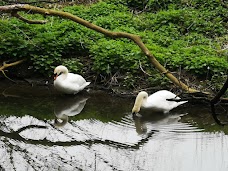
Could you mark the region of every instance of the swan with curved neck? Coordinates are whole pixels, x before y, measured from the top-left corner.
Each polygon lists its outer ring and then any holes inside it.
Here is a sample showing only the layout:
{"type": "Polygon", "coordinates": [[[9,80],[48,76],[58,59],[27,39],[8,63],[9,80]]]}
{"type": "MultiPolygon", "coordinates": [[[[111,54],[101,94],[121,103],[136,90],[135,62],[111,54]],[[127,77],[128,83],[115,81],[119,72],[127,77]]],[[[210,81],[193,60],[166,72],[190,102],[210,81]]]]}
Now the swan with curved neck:
{"type": "Polygon", "coordinates": [[[154,111],[160,112],[167,113],[171,110],[182,104],[186,103],[188,101],[179,101],[181,99],[171,92],[166,90],[160,90],[149,96],[147,92],[143,91],[138,94],[136,98],[135,103],[132,109],[132,114],[135,114],[139,112],[141,108],[146,108],[150,109],[154,111]],[[177,101],[170,101],[166,99],[170,99],[179,100],[177,101]]]}
{"type": "Polygon", "coordinates": [[[77,74],[69,73],[67,68],[65,66],[61,65],[59,66],[57,66],[54,71],[54,86],[57,90],[67,94],[76,94],[81,91],[87,86],[91,83],[86,81],[82,76],[77,74]]]}

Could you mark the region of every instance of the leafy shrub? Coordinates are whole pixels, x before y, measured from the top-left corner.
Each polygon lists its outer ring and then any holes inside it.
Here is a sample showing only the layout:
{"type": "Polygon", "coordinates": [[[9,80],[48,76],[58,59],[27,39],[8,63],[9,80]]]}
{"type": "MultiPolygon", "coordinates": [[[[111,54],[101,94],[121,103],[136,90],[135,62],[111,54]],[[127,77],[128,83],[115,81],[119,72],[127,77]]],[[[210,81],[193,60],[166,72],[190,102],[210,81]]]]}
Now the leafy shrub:
{"type": "MultiPolygon", "coordinates": [[[[219,37],[225,37],[227,28],[227,9],[223,7],[219,1],[212,1],[202,2],[198,0],[187,1],[155,0],[144,1],[130,0],[122,1],[118,0],[112,1],[104,1],[88,6],[72,6],[64,7],[62,10],[73,14],[109,30],[114,31],[122,31],[140,35],[143,41],[151,52],[161,64],[166,66],[170,70],[174,71],[181,67],[190,72],[199,76],[204,76],[209,73],[213,78],[213,74],[221,74],[227,72],[227,58],[225,53],[218,52],[222,43],[228,41],[219,37]],[[136,15],[132,12],[132,8],[142,9],[146,8],[146,12],[136,15]]],[[[29,58],[37,72],[42,73],[44,76],[51,75],[55,66],[60,64],[64,64],[72,71],[83,73],[87,70],[93,71],[97,74],[111,75],[117,72],[124,75],[124,84],[130,88],[143,73],[139,67],[139,61],[146,72],[154,76],[148,78],[148,85],[167,83],[165,79],[158,74],[156,75],[149,61],[137,46],[129,40],[125,39],[110,39],[101,34],[80,25],[69,20],[55,17],[37,15],[23,14],[27,19],[35,19],[48,20],[49,22],[43,25],[29,25],[17,19],[4,17],[0,22],[0,49],[1,61],[10,59],[15,60],[22,58],[29,58]]]]}
{"type": "Polygon", "coordinates": [[[142,57],[142,55],[139,48],[135,45],[127,41],[115,40],[100,39],[99,41],[90,48],[90,52],[93,57],[93,69],[98,72],[103,72],[101,73],[107,74],[114,73],[118,71],[122,71],[126,72],[129,71],[134,72],[134,70],[138,69],[138,62],[142,57]]]}

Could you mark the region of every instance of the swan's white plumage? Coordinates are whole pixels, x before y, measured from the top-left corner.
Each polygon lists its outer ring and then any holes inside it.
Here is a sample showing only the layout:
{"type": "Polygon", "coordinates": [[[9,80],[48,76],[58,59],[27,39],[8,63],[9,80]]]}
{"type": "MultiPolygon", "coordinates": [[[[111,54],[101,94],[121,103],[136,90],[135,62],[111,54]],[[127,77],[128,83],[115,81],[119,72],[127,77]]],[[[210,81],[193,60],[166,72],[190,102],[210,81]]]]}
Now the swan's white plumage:
{"type": "Polygon", "coordinates": [[[55,121],[54,119],[54,124],[55,126],[60,127],[64,126],[68,121],[68,117],[70,116],[74,116],[80,114],[82,110],[83,110],[85,105],[88,98],[84,97],[77,97],[76,99],[71,97],[61,97],[55,106],[54,112],[56,117],[55,121]]]}
{"type": "Polygon", "coordinates": [[[57,75],[54,80],[54,86],[57,90],[67,94],[75,94],[81,91],[87,86],[91,83],[86,81],[81,75],[70,73],[68,73],[68,69],[64,66],[60,65],[61,66],[56,67],[54,71],[54,74],[57,75]]]}
{"type": "Polygon", "coordinates": [[[141,107],[151,109],[151,110],[160,112],[167,113],[171,110],[182,104],[186,103],[188,101],[182,101],[178,102],[174,101],[169,101],[166,99],[175,99],[179,100],[180,98],[175,95],[175,94],[169,91],[165,90],[160,90],[149,96],[147,92],[143,91],[138,94],[136,98],[134,106],[132,110],[132,113],[137,113],[139,112],[141,107]]]}

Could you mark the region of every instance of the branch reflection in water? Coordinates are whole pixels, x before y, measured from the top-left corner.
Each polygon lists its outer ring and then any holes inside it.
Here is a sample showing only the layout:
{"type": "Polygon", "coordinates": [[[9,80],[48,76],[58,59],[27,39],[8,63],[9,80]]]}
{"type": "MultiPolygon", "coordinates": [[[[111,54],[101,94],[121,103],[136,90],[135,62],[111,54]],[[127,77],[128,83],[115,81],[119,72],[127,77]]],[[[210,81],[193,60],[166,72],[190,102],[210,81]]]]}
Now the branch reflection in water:
{"type": "Polygon", "coordinates": [[[0,123],[1,127],[0,132],[0,167],[3,170],[64,170],[68,171],[77,170],[95,170],[104,171],[123,170],[140,171],[149,170],[170,171],[179,170],[190,171],[194,170],[209,171],[219,170],[220,171],[227,171],[228,167],[228,144],[227,127],[217,127],[210,115],[209,107],[200,105],[181,107],[166,115],[157,113],[149,113],[141,111],[142,117],[133,118],[131,112],[134,99],[116,97],[106,93],[89,93],[89,98],[83,102],[83,96],[64,96],[59,94],[55,94],[51,88],[47,87],[35,87],[6,86],[2,88],[0,83],[0,93],[7,88],[5,92],[8,96],[0,95],[0,123]],[[70,121],[61,128],[53,125],[54,120],[62,121],[62,117],[67,117],[70,121]]]}

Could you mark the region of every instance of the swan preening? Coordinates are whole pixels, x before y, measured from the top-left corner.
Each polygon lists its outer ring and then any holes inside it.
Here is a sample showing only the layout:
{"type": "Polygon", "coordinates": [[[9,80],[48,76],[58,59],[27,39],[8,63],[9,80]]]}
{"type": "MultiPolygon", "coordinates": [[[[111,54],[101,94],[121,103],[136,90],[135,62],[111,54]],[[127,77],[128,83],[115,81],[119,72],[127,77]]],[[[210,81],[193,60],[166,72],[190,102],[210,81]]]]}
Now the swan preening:
{"type": "Polygon", "coordinates": [[[67,94],[76,94],[81,91],[87,86],[91,83],[86,81],[81,75],[70,73],[68,73],[68,69],[64,66],[60,65],[61,66],[57,66],[54,71],[55,76],[54,77],[54,86],[57,90],[67,94]]]}
{"type": "Polygon", "coordinates": [[[154,111],[160,112],[167,113],[171,110],[182,104],[186,103],[188,101],[179,101],[181,97],[178,97],[173,93],[169,91],[165,90],[160,90],[149,96],[147,92],[143,91],[138,94],[136,98],[134,106],[132,110],[132,114],[135,114],[139,112],[141,108],[141,107],[150,109],[154,111]],[[177,101],[170,101],[166,99],[174,99],[179,100],[177,101]]]}

